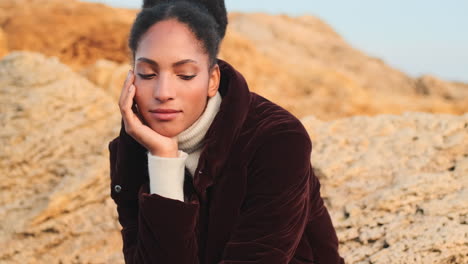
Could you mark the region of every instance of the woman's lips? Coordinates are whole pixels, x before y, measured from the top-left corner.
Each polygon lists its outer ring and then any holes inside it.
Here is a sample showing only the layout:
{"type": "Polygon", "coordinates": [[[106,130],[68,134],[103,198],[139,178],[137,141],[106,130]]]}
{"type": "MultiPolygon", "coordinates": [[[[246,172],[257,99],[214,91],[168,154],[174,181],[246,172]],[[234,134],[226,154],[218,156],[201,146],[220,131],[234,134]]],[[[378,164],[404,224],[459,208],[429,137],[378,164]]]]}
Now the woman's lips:
{"type": "Polygon", "coordinates": [[[167,121],[175,119],[181,112],[180,111],[174,112],[176,111],[169,111],[165,112],[159,111],[151,111],[150,113],[152,117],[158,120],[165,121],[167,121]]]}

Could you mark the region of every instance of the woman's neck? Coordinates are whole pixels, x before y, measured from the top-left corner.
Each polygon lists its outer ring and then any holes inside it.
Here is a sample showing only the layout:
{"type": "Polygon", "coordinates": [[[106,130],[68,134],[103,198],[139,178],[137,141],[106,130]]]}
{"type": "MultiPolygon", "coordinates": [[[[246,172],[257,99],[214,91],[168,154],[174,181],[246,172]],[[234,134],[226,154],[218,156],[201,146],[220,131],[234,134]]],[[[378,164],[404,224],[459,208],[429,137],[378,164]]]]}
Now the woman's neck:
{"type": "Polygon", "coordinates": [[[189,127],[183,131],[178,135],[178,145],[179,149],[189,154],[201,148],[206,133],[211,124],[219,110],[222,98],[218,90],[215,96],[209,98],[206,106],[204,111],[200,117],[189,127]]]}

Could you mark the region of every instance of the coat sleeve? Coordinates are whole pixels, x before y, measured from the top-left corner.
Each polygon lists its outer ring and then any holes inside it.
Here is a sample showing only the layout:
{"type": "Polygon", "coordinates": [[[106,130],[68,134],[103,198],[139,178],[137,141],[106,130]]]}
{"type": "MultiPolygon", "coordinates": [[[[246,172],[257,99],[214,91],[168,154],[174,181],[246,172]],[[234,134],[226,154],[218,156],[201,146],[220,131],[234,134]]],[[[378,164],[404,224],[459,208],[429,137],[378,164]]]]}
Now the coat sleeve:
{"type": "MultiPolygon", "coordinates": [[[[198,263],[196,236],[195,228],[199,205],[197,199],[187,203],[179,200],[165,197],[155,193],[151,194],[148,180],[136,185],[132,180],[147,179],[140,175],[134,175],[138,173],[143,174],[143,170],[139,171],[136,167],[132,170],[128,168],[136,165],[131,160],[134,155],[128,155],[123,159],[124,153],[119,152],[119,140],[115,139],[109,145],[111,187],[122,184],[117,193],[112,187],[111,196],[117,206],[118,220],[122,227],[121,231],[124,257],[127,264],[134,263],[154,263],[163,264],[167,263],[194,264],[198,263]],[[138,192],[134,191],[138,185],[138,192]]],[[[139,168],[143,167],[147,169],[145,164],[139,164],[139,168]]]]}
{"type": "Polygon", "coordinates": [[[309,203],[311,168],[310,164],[311,146],[310,138],[303,133],[286,132],[272,136],[264,142],[254,155],[248,170],[247,192],[238,221],[224,250],[220,264],[238,264],[242,263],[257,264],[286,264],[290,262],[303,234],[309,215],[309,203]]]}
{"type": "MultiPolygon", "coordinates": [[[[218,264],[230,264],[251,263],[285,264],[290,262],[301,238],[310,215],[310,179],[312,175],[310,161],[311,143],[309,137],[301,133],[287,133],[267,139],[255,154],[250,166],[247,193],[237,222],[218,264]]],[[[126,263],[151,263],[164,264],[168,263],[191,264],[199,264],[196,226],[199,210],[198,199],[185,202],[165,197],[155,193],[151,194],[148,180],[140,186],[137,196],[133,197],[126,194],[125,199],[120,199],[119,193],[114,193],[112,197],[116,203],[120,223],[122,227],[123,252],[126,263]]],[[[124,172],[130,173],[130,170],[124,170],[122,164],[118,167],[115,151],[117,146],[109,146],[111,162],[111,174],[112,182],[123,177],[137,177],[133,175],[120,175],[124,172]]]]}
{"type": "Polygon", "coordinates": [[[309,223],[306,228],[306,231],[309,243],[312,248],[314,259],[318,263],[345,264],[344,259],[339,254],[338,250],[339,242],[331,218],[320,194],[320,188],[321,186],[318,178],[313,173],[311,180],[312,181],[311,188],[311,213],[309,217],[309,223]]]}

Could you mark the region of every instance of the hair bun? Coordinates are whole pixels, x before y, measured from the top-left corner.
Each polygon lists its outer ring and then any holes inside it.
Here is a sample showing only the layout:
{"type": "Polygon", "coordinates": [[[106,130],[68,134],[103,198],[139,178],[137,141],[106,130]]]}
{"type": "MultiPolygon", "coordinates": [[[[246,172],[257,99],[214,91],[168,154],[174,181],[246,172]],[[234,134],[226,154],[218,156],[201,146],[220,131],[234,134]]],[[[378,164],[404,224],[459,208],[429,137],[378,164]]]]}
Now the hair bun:
{"type": "MultiPolygon", "coordinates": [[[[208,11],[214,18],[218,25],[218,32],[222,40],[225,36],[226,28],[228,23],[227,12],[225,6],[224,0],[181,0],[183,1],[192,2],[200,4],[205,7],[208,11]]],[[[154,6],[160,3],[175,1],[182,1],[180,0],[143,0],[143,4],[142,8],[149,8],[154,6]]]]}

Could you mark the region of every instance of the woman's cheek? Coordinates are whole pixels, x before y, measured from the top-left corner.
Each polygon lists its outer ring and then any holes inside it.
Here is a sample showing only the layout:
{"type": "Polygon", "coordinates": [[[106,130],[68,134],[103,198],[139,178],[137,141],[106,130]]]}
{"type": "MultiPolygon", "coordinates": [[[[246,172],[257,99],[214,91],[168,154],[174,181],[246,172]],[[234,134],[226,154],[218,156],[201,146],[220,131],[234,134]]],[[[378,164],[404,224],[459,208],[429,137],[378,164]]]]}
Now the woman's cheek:
{"type": "Polygon", "coordinates": [[[139,89],[143,87],[142,83],[138,77],[136,77],[134,81],[134,85],[136,86],[137,90],[136,89],[137,93],[139,93],[141,89],[139,89]]]}
{"type": "Polygon", "coordinates": [[[137,104],[139,109],[144,111],[146,103],[144,102],[145,94],[144,96],[144,91],[141,87],[136,84],[135,83],[136,89],[137,87],[136,91],[133,101],[137,104]]]}
{"type": "Polygon", "coordinates": [[[135,80],[134,83],[135,87],[136,85],[136,90],[135,99],[139,101],[138,102],[142,103],[141,100],[145,98],[152,98],[147,96],[151,96],[151,91],[147,89],[149,88],[148,84],[144,82],[139,80],[135,80]]]}

